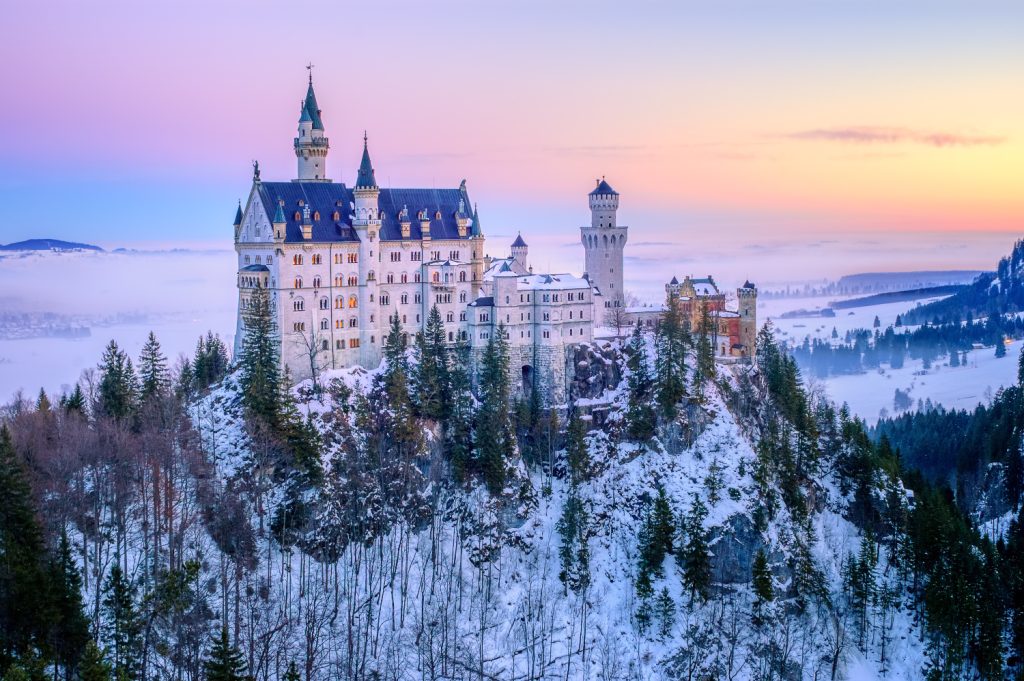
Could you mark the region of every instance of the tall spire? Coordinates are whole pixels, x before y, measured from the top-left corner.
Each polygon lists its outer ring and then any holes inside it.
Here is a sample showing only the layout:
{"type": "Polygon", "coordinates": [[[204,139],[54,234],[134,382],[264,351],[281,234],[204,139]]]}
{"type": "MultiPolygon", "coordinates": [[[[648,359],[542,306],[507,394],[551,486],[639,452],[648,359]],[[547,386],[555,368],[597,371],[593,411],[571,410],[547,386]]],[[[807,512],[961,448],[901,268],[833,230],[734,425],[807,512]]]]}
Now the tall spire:
{"type": "Polygon", "coordinates": [[[314,130],[325,130],[321,118],[321,112],[317,104],[312,79],[312,70],[313,66],[310,62],[306,67],[309,72],[308,88],[304,104],[304,111],[308,113],[312,121],[312,126],[314,130]]]}
{"type": "Polygon", "coordinates": [[[368,137],[364,130],[364,148],[360,165],[358,172],[356,186],[359,187],[375,188],[377,185],[375,178],[374,170],[371,163],[368,148],[368,137]]]}

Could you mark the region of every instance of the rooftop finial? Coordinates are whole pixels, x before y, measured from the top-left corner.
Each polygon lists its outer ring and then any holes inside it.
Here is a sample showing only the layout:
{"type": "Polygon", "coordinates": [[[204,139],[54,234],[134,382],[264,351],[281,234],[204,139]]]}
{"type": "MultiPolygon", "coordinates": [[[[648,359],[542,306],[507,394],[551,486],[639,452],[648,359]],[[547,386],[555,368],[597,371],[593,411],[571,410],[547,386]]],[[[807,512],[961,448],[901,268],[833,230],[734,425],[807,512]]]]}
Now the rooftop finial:
{"type": "Polygon", "coordinates": [[[367,147],[368,143],[368,137],[367,132],[364,128],[364,148],[367,147]]]}
{"type": "Polygon", "coordinates": [[[257,183],[260,179],[260,173],[258,160],[254,160],[252,164],[253,166],[253,181],[257,183]]]}
{"type": "Polygon", "coordinates": [[[314,65],[310,62],[309,62],[306,67],[309,73],[308,75],[309,79],[309,84],[312,85],[312,68],[314,68],[314,65]]]}

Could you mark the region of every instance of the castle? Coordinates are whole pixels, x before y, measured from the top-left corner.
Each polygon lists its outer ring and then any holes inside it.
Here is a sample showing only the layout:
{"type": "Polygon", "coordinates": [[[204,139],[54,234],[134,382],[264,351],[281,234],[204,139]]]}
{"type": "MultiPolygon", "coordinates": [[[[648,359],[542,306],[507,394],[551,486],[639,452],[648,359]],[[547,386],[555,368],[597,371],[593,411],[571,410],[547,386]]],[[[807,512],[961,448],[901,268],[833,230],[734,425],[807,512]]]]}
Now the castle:
{"type": "MultiPolygon", "coordinates": [[[[271,295],[281,342],[282,363],[298,381],[322,370],[357,365],[369,368],[378,366],[392,318],[397,317],[407,340],[424,328],[430,308],[437,305],[450,343],[464,342],[478,355],[502,325],[508,339],[513,376],[520,393],[536,388],[547,402],[564,402],[574,346],[590,341],[612,315],[627,314],[623,284],[623,254],[628,228],[617,224],[619,194],[602,178],[588,196],[592,223],[580,228],[587,273],[580,277],[567,273],[534,273],[528,262],[528,245],[521,235],[511,244],[509,256],[495,259],[486,255],[484,231],[464,180],[458,187],[441,189],[382,188],[378,185],[365,134],[355,186],[329,180],[327,162],[330,147],[310,76],[293,144],[297,162],[297,179],[283,182],[264,182],[255,163],[249,198],[238,206],[234,222],[234,240],[238,263],[238,311],[234,353],[238,354],[244,334],[244,315],[253,289],[266,288],[271,295]]],[[[752,340],[737,332],[720,354],[745,354],[752,340]]],[[[635,322],[653,324],[655,308],[632,313],[635,322]]],[[[723,299],[715,314],[727,326],[723,299]]]]}

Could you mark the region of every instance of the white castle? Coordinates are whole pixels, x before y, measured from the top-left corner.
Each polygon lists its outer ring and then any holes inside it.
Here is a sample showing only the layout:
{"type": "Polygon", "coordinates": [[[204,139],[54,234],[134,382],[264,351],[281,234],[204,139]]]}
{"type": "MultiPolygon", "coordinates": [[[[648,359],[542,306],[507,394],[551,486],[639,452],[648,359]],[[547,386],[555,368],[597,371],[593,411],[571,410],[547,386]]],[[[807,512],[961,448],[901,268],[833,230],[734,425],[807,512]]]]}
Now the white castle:
{"type": "Polygon", "coordinates": [[[294,142],[298,179],[284,182],[264,182],[255,163],[251,190],[245,203],[239,205],[233,226],[238,264],[238,314],[235,341],[236,356],[244,336],[244,314],[253,288],[268,288],[277,316],[283,364],[297,381],[321,370],[357,365],[369,368],[378,366],[391,318],[397,316],[407,340],[424,328],[431,306],[438,306],[451,344],[462,340],[478,353],[503,324],[510,348],[512,371],[524,392],[535,386],[547,400],[561,402],[566,396],[566,368],[573,346],[590,341],[605,309],[623,305],[623,260],[627,228],[616,224],[618,195],[603,179],[589,195],[592,221],[580,230],[590,277],[564,273],[538,274],[528,264],[528,246],[520,235],[511,245],[510,256],[496,260],[485,255],[485,236],[464,182],[452,189],[401,189],[378,187],[366,137],[354,188],[329,179],[327,170],[328,142],[310,76],[294,142]]]}

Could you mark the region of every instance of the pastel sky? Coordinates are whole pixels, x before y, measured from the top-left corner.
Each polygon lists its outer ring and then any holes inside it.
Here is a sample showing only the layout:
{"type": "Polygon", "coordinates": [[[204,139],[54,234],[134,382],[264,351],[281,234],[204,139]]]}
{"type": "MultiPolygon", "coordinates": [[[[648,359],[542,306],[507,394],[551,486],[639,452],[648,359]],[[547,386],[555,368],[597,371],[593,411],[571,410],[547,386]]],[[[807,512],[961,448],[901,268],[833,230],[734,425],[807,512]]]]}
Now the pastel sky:
{"type": "MultiPolygon", "coordinates": [[[[1024,225],[1024,2],[656,2],[581,2],[16,2],[6,3],[0,54],[0,193],[2,242],[43,235],[105,245],[200,245],[229,248],[235,202],[249,191],[252,158],[259,159],[265,180],[294,178],[293,136],[310,60],[331,148],[327,169],[334,179],[352,183],[366,128],[379,182],[396,186],[455,186],[464,177],[490,235],[535,234],[557,254],[578,241],[577,226],[588,219],[585,194],[602,174],[622,193],[621,219],[632,227],[631,242],[659,257],[687,260],[695,249],[719,255],[735,247],[751,256],[826,244],[832,272],[921,267],[992,267],[1024,225]]],[[[816,276],[823,267],[813,251],[796,251],[816,276]]]]}

